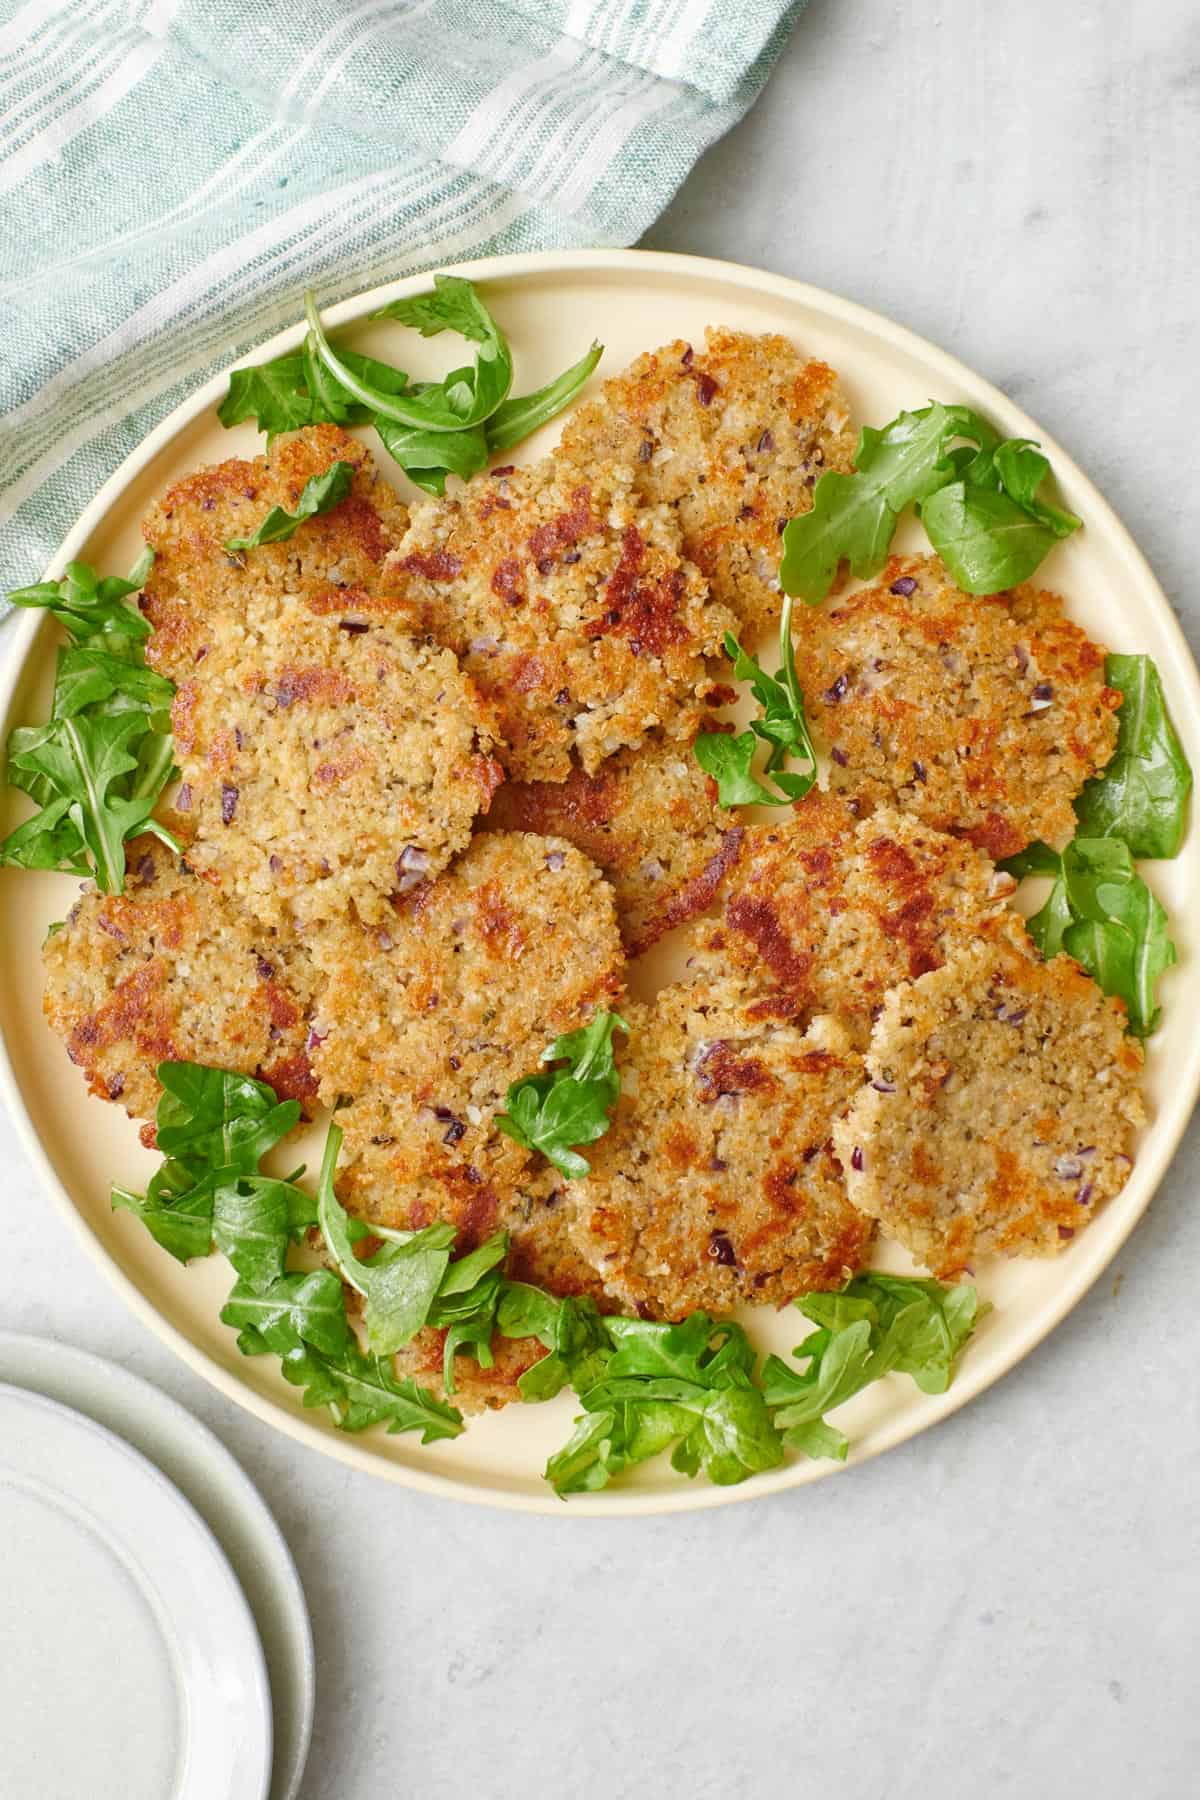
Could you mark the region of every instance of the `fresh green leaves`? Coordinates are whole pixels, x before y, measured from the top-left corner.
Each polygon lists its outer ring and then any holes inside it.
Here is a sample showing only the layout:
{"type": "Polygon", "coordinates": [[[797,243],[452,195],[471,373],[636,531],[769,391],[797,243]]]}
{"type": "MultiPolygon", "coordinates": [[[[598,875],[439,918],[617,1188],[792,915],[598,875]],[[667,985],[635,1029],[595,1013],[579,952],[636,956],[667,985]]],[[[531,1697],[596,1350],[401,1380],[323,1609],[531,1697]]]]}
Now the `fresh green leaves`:
{"type": "Polygon", "coordinates": [[[261,1159],[299,1122],[300,1108],[296,1101],[280,1102],[270,1087],[249,1077],[188,1063],[160,1063],[157,1073],[163,1090],[157,1111],[156,1141],[165,1158],[142,1196],[114,1187],[113,1207],[136,1213],[158,1242],[181,1262],[209,1254],[214,1240],[253,1292],[266,1288],[283,1273],[289,1240],[316,1220],[314,1202],[293,1184],[259,1174],[261,1159]]]}
{"type": "Polygon", "coordinates": [[[775,1355],[767,1359],[762,1376],[767,1402],[774,1410],[774,1421],[788,1445],[808,1455],[845,1459],[850,1441],[823,1416],[883,1375],[894,1371],[908,1374],[925,1393],[939,1394],[948,1388],[961,1352],[986,1308],[980,1307],[974,1287],[966,1283],[949,1288],[933,1280],[869,1273],[854,1278],[838,1293],[804,1295],[794,1303],[817,1327],[793,1353],[807,1361],[807,1368],[798,1372],[775,1355]]]}
{"type": "Polygon", "coordinates": [[[1087,783],[1075,806],[1081,832],[1061,853],[1037,842],[1004,865],[1013,876],[1050,875],[1053,883],[1045,903],[1027,922],[1031,936],[1045,957],[1064,951],[1077,960],[1106,992],[1125,1001],[1130,1031],[1141,1038],[1151,1033],[1160,1015],[1155,996],[1159,976],[1177,960],[1165,910],[1135,868],[1135,856],[1173,857],[1181,847],[1193,775],[1167,711],[1158,670],[1148,656],[1111,656],[1107,659],[1106,680],[1122,693],[1116,754],[1102,772],[1087,783]]]}
{"type": "Polygon", "coordinates": [[[1060,854],[1038,843],[1004,866],[1017,876],[1049,873],[1055,879],[1043,907],[1026,922],[1031,936],[1046,958],[1065,951],[1093,976],[1104,992],[1124,1000],[1131,1032],[1142,1038],[1152,1032],[1159,1015],[1155,994],[1158,977],[1177,960],[1165,910],[1136,871],[1129,848],[1120,838],[1075,838],[1060,854]]]}
{"type": "Polygon", "coordinates": [[[856,474],[828,471],[817,480],[810,512],[790,521],[784,532],[780,576],[783,590],[814,606],[826,597],[844,560],[857,578],[869,578],[883,566],[901,512],[909,505],[923,499],[953,474],[945,454],[956,432],[952,414],[957,410],[935,403],[916,412],[904,412],[881,430],[863,427],[855,454],[856,474]]]}
{"type": "MultiPolygon", "coordinates": [[[[697,1312],[678,1325],[600,1315],[591,1299],[558,1298],[502,1275],[509,1241],[503,1231],[453,1260],[454,1228],[441,1224],[413,1233],[351,1221],[333,1192],[342,1132],[329,1129],[315,1199],[288,1180],[264,1175],[260,1162],[298,1120],[299,1108],[256,1080],[196,1064],[163,1063],[156,1135],[166,1158],[142,1196],[114,1189],[113,1204],[139,1215],[159,1242],[182,1261],[222,1248],[239,1277],[221,1314],[245,1355],[274,1355],[308,1407],[324,1406],[347,1432],[383,1423],[390,1432],[419,1431],[424,1443],[457,1436],[464,1426],[458,1409],[396,1373],[392,1354],[426,1325],[445,1330],[445,1385],[453,1393],[456,1355],[465,1351],[490,1368],[493,1335],[538,1339],[549,1352],[519,1378],[523,1399],[540,1402],[572,1386],[584,1409],[567,1444],[548,1461],[546,1475],[560,1494],[598,1490],[626,1469],[669,1448],[673,1468],[726,1486],[780,1464],[786,1442],[810,1455],[846,1456],[846,1439],[823,1415],[885,1372],[905,1371],[928,1393],[943,1392],[980,1313],[973,1288],[878,1274],[858,1276],[837,1294],[808,1294],[796,1303],[817,1328],[796,1353],[809,1364],[802,1372],[771,1356],[758,1378],[755,1352],[741,1326],[697,1312]],[[288,1250],[317,1223],[336,1269],[288,1269],[288,1250]],[[345,1285],[363,1296],[368,1344],[364,1352],[346,1314],[345,1285]],[[358,1254],[367,1236],[383,1243],[365,1258],[358,1254]]],[[[588,1027],[560,1038],[547,1053],[565,1081],[616,1083],[611,1043],[617,1015],[599,1014],[588,1027]]]]}
{"type": "Polygon", "coordinates": [[[725,650],[734,663],[734,678],[748,681],[763,715],[752,722],[749,730],[735,736],[725,733],[701,733],[694,743],[694,754],[701,769],[717,782],[719,804],[725,807],[748,804],[785,805],[805,797],[817,779],[817,762],[807,723],[803,694],[797,677],[791,628],[792,596],[784,598],[780,634],[780,668],[777,676],[768,675],[757,661],[747,655],[731,632],[725,635],[725,650]],[[771,746],[763,773],[773,777],[778,791],[772,791],[753,773],[753,763],[759,741],[771,746]],[[790,759],[800,762],[799,770],[784,767],[790,759]]]}
{"type": "Polygon", "coordinates": [[[278,1355],[285,1379],[303,1389],[305,1406],[328,1406],[340,1428],[353,1432],[381,1422],[392,1432],[420,1430],[423,1443],[458,1435],[463,1427],[459,1412],[410,1380],[400,1380],[387,1357],[362,1351],[347,1317],[343,1281],[332,1269],[288,1270],[288,1248],[319,1221],[326,1230],[332,1217],[340,1253],[353,1261],[349,1221],[331,1196],[341,1132],[331,1128],[324,1153],[318,1200],[288,1180],[262,1174],[260,1161],[300,1119],[297,1101],[280,1102],[270,1087],[253,1079],[197,1064],[163,1063],[157,1071],[163,1090],[157,1113],[157,1142],[166,1157],[142,1196],[114,1187],[111,1203],[138,1216],[161,1245],[182,1261],[209,1254],[214,1243],[226,1255],[238,1278],[220,1318],[238,1332],[238,1346],[245,1355],[278,1355]]]}
{"type": "Polygon", "coordinates": [[[455,1227],[441,1222],[415,1232],[379,1231],[385,1242],[368,1260],[359,1259],[355,1246],[362,1236],[337,1200],[332,1184],[342,1135],[336,1126],[330,1127],[318,1191],[318,1220],[329,1253],[343,1279],[363,1297],[368,1347],[377,1355],[392,1354],[410,1341],[426,1324],[447,1327],[445,1367],[447,1390],[454,1391],[453,1359],[460,1346],[472,1347],[483,1366],[491,1366],[490,1344],[500,1277],[495,1271],[507,1253],[507,1235],[502,1232],[451,1265],[450,1254],[456,1235],[455,1227]]]}
{"type": "Polygon", "coordinates": [[[610,1110],[619,1096],[620,1078],[615,1063],[612,1041],[615,1029],[627,1033],[629,1027],[619,1015],[600,1010],[587,1027],[560,1037],[543,1053],[542,1062],[553,1066],[544,1072],[527,1076],[508,1086],[505,1112],[496,1115],[495,1124],[501,1131],[528,1149],[539,1151],[564,1174],[577,1180],[587,1176],[591,1167],[574,1146],[594,1142],[610,1128],[610,1110]]]}
{"type": "Polygon", "coordinates": [[[306,519],[328,512],[347,497],[351,490],[354,472],[353,465],[344,461],[335,461],[326,470],[309,478],[300,495],[295,512],[289,512],[281,506],[273,506],[249,537],[229,540],[225,546],[228,551],[243,551],[267,544],[289,540],[306,519]]]}
{"type": "Polygon", "coordinates": [[[585,1408],[568,1443],[548,1461],[546,1475],[560,1495],[602,1488],[627,1468],[672,1447],[672,1466],[691,1477],[702,1472],[719,1485],[730,1485],[782,1462],[783,1450],[761,1390],[752,1381],[757,1356],[740,1326],[696,1313],[677,1326],[633,1319],[600,1318],[586,1301],[565,1302],[566,1331],[556,1330],[556,1345],[574,1333],[577,1348],[556,1348],[555,1354],[585,1408]]]}
{"type": "Polygon", "coordinates": [[[218,416],[227,427],[252,417],[269,437],[319,422],[374,425],[390,454],[418,486],[433,494],[442,495],[449,473],[467,479],[484,468],[492,455],[509,449],[571,404],[597,364],[602,350],[595,343],[582,359],[546,386],[526,396],[510,397],[512,358],[506,339],[472,284],[458,277],[436,275],[433,292],[394,302],[373,316],[395,319],[429,336],[453,330],[477,347],[473,366],[453,370],[438,383],[410,382],[405,372],[379,360],[335,346],[326,334],[311,294],[305,298],[309,330],[303,347],[265,364],[235,370],[218,416]]]}
{"type": "Polygon", "coordinates": [[[506,399],[487,420],[485,428],[488,452],[494,456],[513,447],[534,431],[554,418],[572,402],[599,363],[603,346],[594,341],[583,357],[550,383],[526,395],[506,399]]]}
{"type": "Polygon", "coordinates": [[[691,1477],[702,1472],[719,1485],[734,1483],[782,1462],[785,1443],[809,1455],[845,1459],[849,1440],[824,1415],[885,1373],[906,1372],[927,1394],[944,1392],[982,1311],[973,1286],[946,1287],[932,1280],[869,1273],[855,1278],[840,1293],[803,1295],[795,1304],[818,1327],[794,1353],[808,1364],[802,1371],[772,1355],[757,1378],[755,1351],[739,1326],[696,1313],[678,1325],[600,1316],[590,1300],[553,1300],[536,1289],[508,1282],[496,1313],[498,1330],[511,1337],[536,1336],[552,1353],[529,1369],[519,1383],[526,1400],[549,1399],[567,1385],[574,1387],[584,1409],[567,1444],[550,1459],[545,1473],[560,1494],[598,1490],[633,1464],[672,1448],[672,1466],[691,1477]]]}
{"type": "Polygon", "coordinates": [[[318,357],[340,387],[377,416],[426,431],[454,433],[482,424],[506,398],[512,379],[511,356],[507,344],[468,281],[439,275],[435,279],[435,294],[397,303],[374,316],[390,316],[415,324],[427,336],[452,327],[478,344],[475,367],[455,369],[440,382],[391,391],[361,374],[328,342],[312,293],[305,296],[305,310],[311,342],[318,357]],[[439,310],[438,301],[451,289],[452,297],[439,310]]]}
{"type": "Polygon", "coordinates": [[[175,689],[168,680],[143,666],[142,645],[150,627],[125,600],[144,583],[153,556],[148,551],[128,578],[100,578],[87,564],[71,563],[61,581],[39,583],[8,595],[17,605],[44,608],[64,626],[72,642],[59,651],[51,720],[44,725],[18,728],[9,736],[7,776],[10,784],[27,793],[40,810],[0,843],[0,864],[93,875],[103,892],[118,893],[123,889],[126,840],[148,829],[176,850],[175,839],[150,816],[174,770],[169,710],[175,689]]]}
{"type": "MultiPolygon", "coordinates": [[[[962,477],[935,490],[920,507],[922,522],[932,544],[955,581],[967,592],[979,594],[995,593],[1029,579],[1056,541],[1073,533],[1082,523],[1076,516],[1036,498],[1037,490],[1049,472],[1049,463],[1033,441],[1014,439],[989,447],[985,441],[975,456],[966,455],[956,464],[962,477]]],[[[960,434],[975,437],[979,418],[971,413],[960,434]]]]}
{"type": "Polygon", "coordinates": [[[1075,516],[1036,497],[1050,466],[1031,440],[1001,440],[987,423],[970,408],[932,403],[929,407],[901,414],[881,430],[865,427],[856,450],[856,473],[826,472],[817,483],[810,512],[788,522],[780,577],[784,591],[815,605],[827,596],[843,561],[857,578],[869,578],[883,567],[901,511],[910,504],[918,507],[931,542],[959,586],[971,593],[993,593],[1028,579],[1057,539],[1071,534],[1081,523],[1075,516]]]}
{"type": "Polygon", "coordinates": [[[254,419],[270,440],[283,432],[300,429],[321,420],[346,423],[327,403],[323,408],[316,395],[307,385],[309,373],[304,349],[281,356],[268,363],[243,367],[231,372],[229,390],[218,409],[218,418],[227,429],[247,419],[254,419]]]}
{"type": "Polygon", "coordinates": [[[1114,757],[1100,774],[1087,783],[1075,806],[1081,833],[1086,838],[1117,837],[1127,845],[1134,857],[1170,858],[1178,854],[1183,839],[1192,773],[1167,710],[1160,678],[1153,660],[1145,655],[1109,655],[1106,664],[1106,683],[1123,695],[1118,717],[1119,735],[1114,757]]]}
{"type": "Polygon", "coordinates": [[[106,648],[118,655],[128,639],[139,643],[150,635],[150,626],[140,613],[124,604],[125,599],[141,589],[153,564],[154,552],[147,548],[127,578],[101,577],[87,564],[76,561],[69,564],[59,582],[43,582],[8,592],[7,598],[12,605],[49,610],[77,644],[96,637],[112,639],[106,648]]]}

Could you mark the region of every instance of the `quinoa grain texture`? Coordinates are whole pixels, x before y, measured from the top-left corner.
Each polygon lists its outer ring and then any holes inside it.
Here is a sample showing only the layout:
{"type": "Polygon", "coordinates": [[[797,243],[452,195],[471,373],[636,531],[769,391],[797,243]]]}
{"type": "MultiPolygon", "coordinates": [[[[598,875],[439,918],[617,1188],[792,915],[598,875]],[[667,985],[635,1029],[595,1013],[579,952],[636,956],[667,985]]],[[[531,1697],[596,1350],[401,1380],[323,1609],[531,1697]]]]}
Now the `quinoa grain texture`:
{"type": "Polygon", "coordinates": [[[756,335],[711,327],[702,346],[680,340],[639,357],[628,369],[605,383],[600,398],[577,409],[565,427],[558,455],[585,470],[596,460],[624,461],[634,472],[636,491],[647,504],[668,504],[677,512],[684,553],[708,579],[715,599],[727,606],[750,638],[760,637],[778,619],[780,534],[788,519],[811,510],[815,482],[826,469],[851,470],[856,440],[835,371],[819,361],[805,361],[786,338],[773,334],[756,335]]]}
{"type": "Polygon", "coordinates": [[[936,556],[892,558],[878,583],[796,619],[798,669],[815,734],[831,754],[830,787],[869,805],[893,805],[938,829],[962,836],[999,861],[1038,839],[1060,844],[1074,832],[1073,801],[1086,780],[1109,761],[1116,745],[1119,693],[1105,685],[1105,652],[1064,616],[1059,596],[1030,586],[991,596],[967,595],[955,586],[936,556]]]}
{"type": "Polygon", "coordinates": [[[86,1077],[91,1093],[121,1104],[134,1119],[153,1120],[161,1092],[155,1071],[162,1060],[192,1061],[262,1078],[281,1096],[312,1105],[317,1089],[306,1051],[313,978],[306,950],[293,935],[266,924],[232,903],[151,835],[129,844],[126,892],[107,896],[88,883],[62,929],[49,937],[44,948],[46,1018],[86,1077]]]}
{"type": "Polygon", "coordinates": [[[665,989],[650,1006],[631,1008],[629,1043],[622,1057],[623,1090],[612,1130],[588,1151],[593,1173],[568,1187],[576,1212],[575,1242],[619,1302],[645,1316],[678,1320],[697,1307],[722,1315],[743,1302],[784,1304],[804,1290],[837,1288],[862,1266],[874,1229],[850,1204],[832,1140],[834,1121],[848,1108],[862,1081],[862,1062],[837,1019],[815,1019],[808,1031],[771,1021],[750,1025],[718,984],[665,989]]]}
{"type": "Polygon", "coordinates": [[[691,740],[713,686],[705,660],[716,653],[733,617],[710,598],[706,582],[682,554],[674,512],[667,506],[646,507],[636,499],[631,471],[617,464],[592,464],[583,474],[552,458],[527,468],[476,477],[452,497],[414,508],[410,529],[387,566],[386,581],[421,617],[426,629],[450,647],[497,711],[504,764],[513,779],[565,781],[575,757],[593,775],[604,759],[627,746],[638,746],[657,728],[672,738],[691,740]]]}
{"type": "Polygon", "coordinates": [[[867,1054],[868,1080],[848,1117],[834,1127],[834,1137],[853,1201],[941,1279],[960,1278],[981,1254],[1050,1256],[1059,1253],[1123,1186],[1131,1163],[1134,1133],[1145,1117],[1138,1089],[1143,1058],[1140,1046],[1125,1033],[1125,1013],[1066,955],[1044,963],[1013,935],[996,935],[957,950],[942,967],[888,993],[867,1054]]]}

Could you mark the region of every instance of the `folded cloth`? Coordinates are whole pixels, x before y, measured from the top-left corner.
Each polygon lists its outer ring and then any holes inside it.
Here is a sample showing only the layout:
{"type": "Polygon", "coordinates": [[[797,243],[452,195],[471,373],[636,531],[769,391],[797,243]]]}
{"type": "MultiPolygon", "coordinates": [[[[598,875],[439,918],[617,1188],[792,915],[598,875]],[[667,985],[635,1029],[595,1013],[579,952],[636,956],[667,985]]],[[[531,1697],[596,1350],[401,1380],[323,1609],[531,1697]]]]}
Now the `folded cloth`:
{"type": "Polygon", "coordinates": [[[742,116],[758,94],[804,0],[26,0],[0,2],[0,590],[36,577],[89,497],[153,425],[212,372],[300,316],[303,289],[314,285],[323,303],[402,275],[482,254],[635,242],[665,205],[700,153],[742,116]]]}

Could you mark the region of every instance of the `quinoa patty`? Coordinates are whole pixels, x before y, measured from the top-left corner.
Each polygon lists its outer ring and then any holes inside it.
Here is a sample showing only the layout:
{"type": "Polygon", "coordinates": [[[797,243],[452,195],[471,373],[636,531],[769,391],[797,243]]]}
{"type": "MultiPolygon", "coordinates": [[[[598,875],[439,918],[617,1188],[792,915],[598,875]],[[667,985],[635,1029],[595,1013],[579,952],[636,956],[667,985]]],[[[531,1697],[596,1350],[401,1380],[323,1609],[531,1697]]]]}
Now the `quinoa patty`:
{"type": "Polygon", "coordinates": [[[171,716],[184,783],[176,800],[194,821],[193,861],[257,914],[276,920],[290,908],[305,924],[334,917],[352,900],[365,919],[384,917],[390,896],[438,873],[468,841],[474,816],[487,805],[504,772],[493,756],[491,713],[449,650],[403,634],[394,622],[353,612],[340,621],[315,616],[299,601],[286,597],[270,629],[257,632],[231,616],[212,623],[210,654],[177,691],[171,716]]]}
{"type": "Polygon", "coordinates": [[[1058,596],[1029,586],[990,596],[966,595],[953,584],[938,558],[892,557],[879,583],[797,620],[798,666],[813,727],[831,750],[831,788],[900,807],[939,829],[962,835],[997,859],[1013,855],[1035,838],[1060,843],[1074,832],[1073,800],[1086,779],[1107,763],[1115,748],[1120,695],[1104,683],[1104,651],[1064,616],[1058,596]]]}
{"type": "Polygon", "coordinates": [[[944,967],[888,994],[866,1058],[870,1082],[834,1135],[853,1201],[940,1278],[958,1277],[983,1253],[1050,1256],[1059,1252],[1127,1180],[1133,1132],[1145,1117],[1137,1086],[1143,1061],[1141,1047],[1124,1032],[1125,1012],[1065,955],[1044,963],[1007,942],[986,940],[957,950],[944,967]]]}
{"type": "Polygon", "coordinates": [[[576,1241],[615,1297],[644,1315],[678,1320],[697,1307],[724,1314],[741,1302],[784,1304],[804,1290],[837,1288],[860,1267],[874,1233],[849,1202],[831,1137],[834,1120],[848,1107],[862,1081],[862,1064],[838,1020],[815,1020],[806,1034],[790,1024],[751,1025],[725,1005],[720,985],[664,989],[652,1006],[631,1008],[629,1044],[623,1056],[623,1093],[612,1130],[591,1150],[592,1176],[569,1186],[576,1211],[576,1241]]]}
{"type": "Polygon", "coordinates": [[[147,647],[147,661],[170,678],[181,681],[206,653],[211,619],[229,613],[254,629],[272,628],[282,597],[292,596],[336,620],[369,598],[356,590],[370,589],[372,610],[391,610],[378,585],[381,564],[407,528],[407,508],[379,473],[365,447],[336,425],[317,425],[278,439],[265,456],[203,467],[168,490],[145,518],[142,533],[156,555],[139,604],[155,630],[147,647]],[[356,468],[351,493],[329,512],[307,519],[289,540],[235,554],[225,550],[227,540],[249,537],[274,505],[293,512],[307,481],[341,459],[356,468]]]}
{"type": "Polygon", "coordinates": [[[655,736],[638,748],[609,757],[591,777],[576,765],[565,782],[506,783],[496,794],[487,817],[488,826],[560,836],[580,848],[600,869],[613,886],[623,938],[630,956],[641,954],[665,931],[706,910],[727,870],[737,861],[743,834],[729,813],[716,806],[714,782],[702,772],[686,744],[655,736]]]}
{"type": "Polygon", "coordinates": [[[737,983],[748,1018],[803,1021],[815,1014],[836,1013],[864,1034],[890,986],[938,966],[993,918],[1017,920],[1004,903],[1015,884],[970,845],[935,831],[902,814],[884,809],[860,821],[843,798],[814,790],[781,824],[747,827],[738,863],[727,881],[722,912],[693,926],[691,968],[696,979],[727,978],[737,983]]]}
{"type": "Polygon", "coordinates": [[[155,1068],[163,1060],[194,1061],[262,1078],[283,1097],[313,1102],[317,1087],[306,1057],[311,978],[307,955],[295,942],[231,904],[155,838],[146,835],[129,844],[126,892],[116,897],[86,886],[63,928],[46,940],[44,1009],[50,1027],[64,1038],[71,1059],[82,1068],[92,1094],[121,1103],[132,1117],[153,1120],[160,1092],[155,1068]]]}
{"type": "Polygon", "coordinates": [[[588,774],[623,746],[638,745],[655,726],[678,739],[693,735],[712,685],[704,659],[718,650],[732,615],[710,600],[704,579],[682,556],[675,517],[669,507],[643,508],[632,491],[632,473],[619,465],[593,465],[584,476],[548,458],[535,466],[477,477],[452,498],[414,508],[409,531],[387,566],[386,582],[403,600],[419,610],[426,628],[454,650],[498,712],[504,764],[515,779],[563,781],[569,776],[573,749],[588,774]]]}
{"type": "Polygon", "coordinates": [[[711,328],[702,349],[680,340],[638,358],[626,371],[605,383],[601,398],[578,409],[565,428],[559,454],[586,469],[593,460],[622,460],[634,468],[638,493],[647,502],[676,506],[685,552],[709,580],[714,596],[729,607],[750,636],[758,637],[778,617],[780,534],[787,519],[811,510],[814,484],[825,469],[851,470],[856,439],[835,373],[823,363],[803,360],[787,338],[711,328]]]}
{"type": "Polygon", "coordinates": [[[557,1036],[581,1025],[620,996],[623,960],[610,890],[590,863],[566,842],[516,833],[486,833],[442,876],[398,902],[393,919],[368,931],[351,919],[314,937],[313,955],[327,979],[316,1008],[314,1061],[325,1102],[350,1101],[337,1114],[346,1137],[338,1179],[343,1202],[354,1216],[399,1228],[416,1228],[442,1218],[458,1226],[463,1249],[518,1218],[532,1178],[546,1166],[493,1127],[510,1083],[537,1069],[542,1052],[557,1036]]]}

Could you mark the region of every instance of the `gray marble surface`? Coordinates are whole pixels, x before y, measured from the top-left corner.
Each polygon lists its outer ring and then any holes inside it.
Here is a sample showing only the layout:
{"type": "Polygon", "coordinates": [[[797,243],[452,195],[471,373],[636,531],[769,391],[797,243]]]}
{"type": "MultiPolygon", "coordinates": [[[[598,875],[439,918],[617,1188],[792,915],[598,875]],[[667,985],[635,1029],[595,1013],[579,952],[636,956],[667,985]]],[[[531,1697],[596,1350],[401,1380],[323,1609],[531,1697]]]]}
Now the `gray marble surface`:
{"type": "MultiPolygon", "coordinates": [[[[0,1122],[6,1240],[3,1324],[54,1335],[120,1361],[182,1400],[229,1442],[270,1502],[306,1574],[319,1659],[319,1713],[304,1800],[560,1795],[950,1800],[960,1794],[1179,1800],[1195,1792],[1200,1755],[1196,1494],[1200,1468],[1199,1330],[1193,1291],[1200,1258],[1200,1140],[1195,1131],[1116,1268],[1033,1358],[948,1424],[840,1480],[713,1514],[628,1523],[496,1515],[403,1492],[307,1452],[223,1401],[135,1322],[40,1196],[9,1126],[0,1122]]],[[[957,0],[812,0],[759,107],[696,171],[650,238],[655,247],[724,256],[792,274],[891,313],[977,367],[1030,408],[1100,482],[1148,552],[1197,644],[1200,604],[1194,584],[1200,363],[1197,155],[1200,121],[1200,26],[1189,0],[1010,0],[1001,8],[957,0]]]]}

